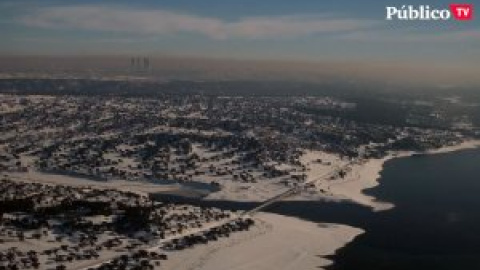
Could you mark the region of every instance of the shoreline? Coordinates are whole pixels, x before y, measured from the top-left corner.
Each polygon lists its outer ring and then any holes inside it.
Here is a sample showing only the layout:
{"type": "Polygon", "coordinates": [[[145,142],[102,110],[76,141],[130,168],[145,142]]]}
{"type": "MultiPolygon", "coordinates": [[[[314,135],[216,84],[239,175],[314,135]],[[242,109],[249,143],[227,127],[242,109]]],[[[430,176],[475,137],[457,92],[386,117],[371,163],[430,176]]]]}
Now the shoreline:
{"type": "MultiPolygon", "coordinates": [[[[309,269],[313,268],[323,269],[334,262],[324,257],[332,254],[365,232],[363,229],[339,224],[315,223],[292,217],[261,212],[255,219],[265,222],[270,218],[272,230],[281,231],[282,238],[285,242],[275,244],[270,251],[266,251],[269,241],[268,235],[276,235],[270,231],[242,241],[229,241],[228,245],[213,252],[202,258],[201,264],[191,268],[179,268],[186,269],[256,269],[272,270],[277,269],[309,269]],[[291,223],[295,223],[295,230],[300,230],[304,233],[312,233],[307,240],[295,238],[295,233],[291,231],[282,231],[291,223]],[[303,247],[302,252],[298,252],[298,241],[311,241],[321,243],[314,246],[303,247]],[[222,260],[225,256],[231,257],[235,260],[222,260]],[[270,252],[265,259],[265,252],[270,252]],[[311,227],[313,223],[317,227],[311,227]],[[312,261],[317,263],[313,266],[312,261]]],[[[388,210],[394,207],[393,203],[378,201],[375,197],[364,194],[365,190],[379,185],[380,175],[387,161],[397,158],[410,157],[419,153],[412,151],[394,152],[381,159],[369,159],[353,165],[352,169],[343,181],[325,184],[325,181],[319,183],[319,187],[327,189],[333,195],[322,198],[338,201],[349,200],[362,205],[370,207],[374,212],[388,210]]],[[[463,150],[480,148],[480,140],[469,140],[456,145],[443,147],[422,153],[427,155],[447,153],[463,150]]],[[[185,258],[186,254],[179,256],[185,258]]]]}
{"type": "Polygon", "coordinates": [[[361,229],[341,224],[327,223],[318,223],[307,221],[297,218],[272,213],[260,212],[254,218],[258,224],[250,231],[241,233],[203,247],[195,247],[189,250],[169,254],[167,268],[182,270],[216,270],[231,269],[240,270],[257,269],[261,270],[292,269],[321,269],[334,263],[325,256],[333,255],[335,251],[349,243],[357,236],[365,232],[361,229]]]}
{"type": "Polygon", "coordinates": [[[382,171],[386,162],[397,158],[412,157],[419,154],[429,155],[449,153],[462,150],[475,149],[480,147],[480,140],[468,140],[456,145],[448,146],[423,152],[409,151],[391,152],[386,157],[379,159],[372,159],[366,160],[357,164],[353,165],[351,171],[344,180],[330,183],[326,183],[323,187],[333,194],[332,200],[348,200],[372,208],[373,211],[382,211],[391,209],[395,207],[392,203],[380,201],[374,197],[364,193],[365,190],[378,186],[382,171]]]}

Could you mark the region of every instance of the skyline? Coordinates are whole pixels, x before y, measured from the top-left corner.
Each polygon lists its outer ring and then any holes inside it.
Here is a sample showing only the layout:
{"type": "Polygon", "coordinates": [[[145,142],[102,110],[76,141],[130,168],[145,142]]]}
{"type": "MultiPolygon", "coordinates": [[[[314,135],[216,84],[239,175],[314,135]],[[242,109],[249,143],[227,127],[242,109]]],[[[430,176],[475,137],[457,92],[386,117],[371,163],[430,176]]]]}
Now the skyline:
{"type": "MultiPolygon", "coordinates": [[[[191,1],[142,1],[136,4],[125,1],[67,1],[51,0],[39,2],[31,1],[8,1],[0,2],[0,30],[4,34],[0,43],[0,55],[14,55],[18,56],[45,55],[50,56],[101,55],[130,56],[135,55],[213,58],[217,59],[303,61],[313,62],[362,63],[398,66],[406,65],[448,69],[461,74],[480,72],[477,64],[480,60],[480,25],[474,14],[474,20],[465,22],[450,21],[385,21],[385,7],[389,5],[399,6],[398,1],[377,2],[372,0],[359,2],[351,1],[298,1],[294,2],[266,0],[260,3],[249,0],[241,2],[210,0],[199,3],[191,1]]],[[[423,1],[415,0],[404,4],[419,5],[429,5],[433,8],[448,8],[449,1],[423,1]]]]}

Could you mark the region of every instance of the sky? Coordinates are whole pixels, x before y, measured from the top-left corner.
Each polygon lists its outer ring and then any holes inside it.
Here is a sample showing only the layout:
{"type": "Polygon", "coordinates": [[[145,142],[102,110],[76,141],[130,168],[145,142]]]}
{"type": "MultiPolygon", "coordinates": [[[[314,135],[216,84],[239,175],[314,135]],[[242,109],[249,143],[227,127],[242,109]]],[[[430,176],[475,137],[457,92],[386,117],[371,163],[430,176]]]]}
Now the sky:
{"type": "Polygon", "coordinates": [[[46,0],[40,1],[0,0],[0,55],[165,55],[247,59],[277,59],[319,61],[369,61],[425,63],[463,67],[476,67],[480,61],[480,19],[465,22],[450,21],[385,21],[386,6],[417,5],[428,5],[432,8],[448,8],[449,1],[433,0],[382,1],[374,0],[240,0],[163,0],[128,1],[124,0],[105,1],[91,0],[46,0]]]}

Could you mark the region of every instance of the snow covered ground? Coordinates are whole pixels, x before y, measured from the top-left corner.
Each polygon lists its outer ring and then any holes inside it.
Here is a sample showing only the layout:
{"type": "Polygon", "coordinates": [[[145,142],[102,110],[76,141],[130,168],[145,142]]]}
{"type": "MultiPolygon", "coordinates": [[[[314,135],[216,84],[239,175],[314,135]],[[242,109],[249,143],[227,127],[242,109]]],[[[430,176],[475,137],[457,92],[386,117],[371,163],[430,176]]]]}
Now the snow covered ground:
{"type": "Polygon", "coordinates": [[[167,269],[189,270],[193,269],[204,270],[220,270],[227,269],[242,270],[255,269],[259,270],[298,269],[317,269],[332,263],[323,257],[334,253],[336,249],[342,247],[364,231],[360,229],[338,224],[319,224],[281,215],[261,212],[255,216],[257,225],[250,231],[236,234],[229,238],[205,246],[199,246],[192,249],[174,253],[169,255],[169,259],[165,265],[167,269]]]}

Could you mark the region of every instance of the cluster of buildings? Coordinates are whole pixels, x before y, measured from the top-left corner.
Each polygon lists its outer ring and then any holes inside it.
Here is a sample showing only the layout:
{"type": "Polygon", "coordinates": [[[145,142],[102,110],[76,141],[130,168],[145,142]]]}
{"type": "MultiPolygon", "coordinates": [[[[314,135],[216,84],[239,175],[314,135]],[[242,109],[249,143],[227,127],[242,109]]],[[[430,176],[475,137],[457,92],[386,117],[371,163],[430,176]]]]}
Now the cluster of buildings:
{"type": "Polygon", "coordinates": [[[100,180],[120,179],[127,180],[145,180],[181,182],[198,181],[220,185],[225,181],[236,181],[251,183],[277,178],[279,182],[291,185],[297,184],[304,179],[305,166],[299,160],[305,150],[319,150],[333,153],[346,158],[379,158],[391,150],[423,150],[457,143],[463,139],[460,131],[405,127],[357,122],[334,115],[341,112],[355,110],[355,104],[327,97],[232,97],[189,95],[162,95],[161,98],[125,98],[105,96],[89,97],[67,96],[2,96],[10,106],[2,113],[0,170],[12,172],[24,172],[30,169],[59,174],[66,174],[100,180]],[[327,114],[315,113],[319,111],[331,111],[327,114]]]}
{"type": "Polygon", "coordinates": [[[139,194],[111,189],[100,189],[83,186],[78,187],[13,181],[5,178],[0,183],[0,269],[76,269],[84,265],[98,265],[98,269],[110,269],[102,264],[124,264],[125,269],[147,269],[134,267],[144,265],[143,259],[147,260],[147,267],[161,267],[160,261],[168,259],[168,255],[160,251],[178,250],[221,238],[237,231],[247,230],[254,224],[252,219],[239,217],[235,213],[214,208],[199,207],[186,204],[176,204],[153,201],[139,194]]]}

